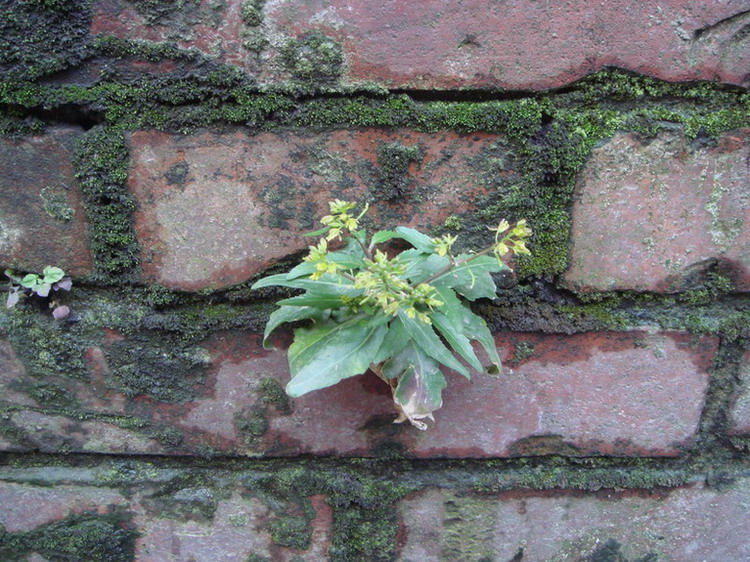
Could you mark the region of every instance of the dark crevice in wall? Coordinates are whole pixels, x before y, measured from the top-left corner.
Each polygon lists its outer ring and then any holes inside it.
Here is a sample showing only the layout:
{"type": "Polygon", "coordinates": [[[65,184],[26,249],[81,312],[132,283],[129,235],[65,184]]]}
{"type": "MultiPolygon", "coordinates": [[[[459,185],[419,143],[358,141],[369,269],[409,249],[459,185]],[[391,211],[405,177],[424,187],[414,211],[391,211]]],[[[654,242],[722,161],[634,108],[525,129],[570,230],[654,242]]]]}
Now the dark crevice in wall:
{"type": "Polygon", "coordinates": [[[85,131],[90,129],[105,122],[104,113],[90,108],[75,104],[64,104],[51,109],[35,108],[29,109],[11,105],[0,105],[0,113],[6,113],[40,120],[47,125],[70,125],[79,127],[85,131]]]}

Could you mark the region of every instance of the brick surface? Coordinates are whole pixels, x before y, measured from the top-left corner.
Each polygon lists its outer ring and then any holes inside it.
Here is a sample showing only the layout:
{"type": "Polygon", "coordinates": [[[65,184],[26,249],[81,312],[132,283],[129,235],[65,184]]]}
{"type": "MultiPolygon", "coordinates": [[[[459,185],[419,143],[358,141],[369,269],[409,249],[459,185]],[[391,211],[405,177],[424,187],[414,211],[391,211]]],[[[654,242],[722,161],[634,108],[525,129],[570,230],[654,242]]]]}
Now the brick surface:
{"type": "Polygon", "coordinates": [[[747,164],[750,153],[750,129],[741,129],[723,135],[715,146],[706,147],[690,142],[679,132],[663,132],[650,142],[641,141],[633,134],[620,132],[604,145],[594,150],[579,179],[572,212],[572,242],[570,266],[563,276],[565,286],[580,291],[625,290],[648,291],[673,291],[685,288],[704,274],[718,261],[733,279],[738,290],[750,291],[750,169],[747,164]]]}
{"type": "Polygon", "coordinates": [[[735,400],[730,410],[730,432],[737,434],[750,434],[750,350],[743,355],[740,365],[739,376],[740,383],[735,400]]]}
{"type": "Polygon", "coordinates": [[[74,175],[72,160],[75,141],[82,131],[74,127],[51,127],[45,135],[24,137],[19,139],[0,139],[0,193],[0,268],[8,267],[23,271],[40,272],[47,265],[59,266],[72,275],[84,275],[92,271],[92,258],[87,244],[86,223],[77,181],[74,175]]]}
{"type": "MultiPolygon", "coordinates": [[[[322,495],[311,497],[310,541],[306,549],[297,549],[274,544],[272,533],[274,522],[289,509],[294,509],[296,504],[286,506],[277,501],[271,505],[253,496],[251,491],[233,484],[220,486],[206,477],[204,486],[192,486],[177,478],[164,480],[158,470],[150,469],[143,483],[118,489],[101,485],[111,475],[106,471],[96,472],[94,478],[77,485],[69,485],[57,480],[53,485],[39,486],[26,483],[0,482],[0,525],[7,533],[32,532],[48,525],[84,514],[90,518],[119,512],[123,516],[125,524],[139,533],[135,541],[134,559],[145,562],[173,562],[212,561],[241,562],[249,559],[251,555],[281,562],[302,561],[310,562],[326,559],[331,538],[332,512],[322,495]]],[[[64,552],[65,559],[83,560],[86,553],[64,552]]],[[[107,536],[101,536],[100,541],[113,541],[107,536]]],[[[12,553],[21,556],[25,552],[12,553]]]]}
{"type": "Polygon", "coordinates": [[[203,383],[195,385],[195,396],[180,402],[165,403],[145,394],[127,400],[109,373],[104,352],[93,384],[67,381],[64,386],[77,400],[81,412],[50,411],[23,393],[30,383],[21,374],[15,384],[5,383],[17,392],[5,400],[19,404],[0,419],[5,434],[15,446],[25,449],[134,453],[204,454],[211,451],[225,454],[262,456],[329,455],[376,455],[395,446],[407,456],[477,458],[552,454],[640,456],[676,456],[691,444],[699,422],[717,342],[711,338],[692,338],[686,334],[632,331],[567,335],[498,334],[497,342],[505,357],[506,369],[502,376],[476,375],[471,382],[449,372],[449,387],[434,427],[425,432],[391,423],[395,416],[387,388],[373,374],[350,378],[332,387],[295,399],[285,399],[282,390],[288,379],[285,349],[263,351],[257,334],[228,333],[216,336],[203,343],[212,361],[203,383]]]}
{"type": "Polygon", "coordinates": [[[604,491],[594,494],[547,492],[515,492],[480,496],[437,490],[421,492],[401,502],[400,509],[404,540],[398,559],[402,562],[437,560],[449,562],[489,560],[520,560],[534,562],[558,562],[596,560],[731,561],[750,560],[750,546],[741,530],[750,526],[750,516],[747,507],[750,497],[750,480],[738,479],[731,489],[721,491],[697,484],[669,491],[620,492],[604,491]]]}
{"type": "MultiPolygon", "coordinates": [[[[747,86],[750,63],[746,27],[750,19],[750,3],[746,0],[728,0],[724,2],[702,2],[698,0],[670,0],[645,8],[624,0],[597,3],[575,0],[564,3],[541,3],[530,0],[507,3],[485,0],[448,4],[440,0],[427,0],[417,3],[316,0],[301,3],[294,0],[267,1],[260,17],[242,22],[240,0],[230,0],[217,6],[206,0],[160,13],[138,12],[133,5],[121,0],[102,0],[96,6],[91,32],[135,39],[172,40],[185,47],[195,47],[211,57],[243,67],[266,83],[288,77],[281,53],[288,42],[315,31],[334,39],[341,47],[344,62],[342,74],[346,83],[373,81],[395,88],[440,88],[495,87],[510,89],[544,89],[562,86],[603,67],[615,66],[671,81],[712,80],[747,86]]],[[[301,53],[315,62],[315,54],[301,53]]]]}
{"type": "MultiPolygon", "coordinates": [[[[136,230],[143,248],[142,263],[146,280],[185,290],[220,287],[243,281],[284,257],[306,248],[312,242],[300,234],[319,228],[318,219],[329,212],[327,202],[336,198],[377,202],[381,213],[389,213],[389,221],[427,229],[441,224],[451,214],[472,209],[472,202],[484,191],[480,165],[507,152],[497,135],[444,133],[433,135],[404,131],[397,132],[369,131],[339,131],[317,134],[291,133],[264,133],[254,136],[241,131],[221,135],[206,131],[188,137],[149,131],[133,133],[130,138],[133,164],[128,185],[137,199],[136,230]],[[381,169],[383,149],[417,148],[420,154],[401,177],[381,169]]],[[[512,168],[505,171],[510,180],[514,174],[512,168]]],[[[369,215],[378,220],[375,207],[369,215]]]]}

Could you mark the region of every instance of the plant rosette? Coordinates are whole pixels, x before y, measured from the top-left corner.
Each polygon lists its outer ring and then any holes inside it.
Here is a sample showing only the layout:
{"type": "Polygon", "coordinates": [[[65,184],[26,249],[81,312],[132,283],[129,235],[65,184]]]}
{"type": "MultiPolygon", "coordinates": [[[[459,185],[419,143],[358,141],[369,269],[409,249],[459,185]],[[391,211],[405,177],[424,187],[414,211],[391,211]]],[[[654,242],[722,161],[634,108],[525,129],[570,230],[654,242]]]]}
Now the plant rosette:
{"type": "MultiPolygon", "coordinates": [[[[23,297],[36,296],[43,298],[48,298],[52,292],[61,290],[70,291],[72,284],[71,278],[65,276],[65,271],[58,267],[46,266],[41,274],[29,273],[23,276],[17,275],[10,269],[5,270],[5,274],[10,280],[8,287],[8,295],[6,301],[6,308],[13,308],[23,297]]],[[[50,304],[54,318],[59,319],[65,319],[70,313],[69,307],[59,304],[56,299],[51,299],[50,304]]]]}
{"type": "Polygon", "coordinates": [[[530,254],[524,242],[532,234],[524,219],[511,226],[505,219],[496,227],[494,244],[480,251],[454,255],[455,235],[432,238],[414,229],[402,226],[368,235],[359,225],[368,207],[355,216],[355,204],[337,200],[330,203],[331,214],[320,220],[325,227],[305,236],[323,236],[300,264],[287,273],[272,275],[254,283],[253,289],[275,286],[304,290],[303,294],[278,301],[279,308],[271,314],[265,329],[263,346],[270,349],[269,335],[283,323],[308,321],[308,325],[296,328],[288,356],[291,379],[285,390],[292,398],[327,387],[370,370],[389,385],[398,416],[394,423],[406,421],[421,430],[428,429],[424,419],[434,420],[433,412],[441,407],[446,380],[441,368],[447,367],[470,379],[471,370],[481,372],[483,367],[472,346],[475,341],[484,349],[492,364],[488,372],[499,373],[501,361],[486,322],[471,311],[468,301],[495,297],[496,287],[491,274],[511,269],[504,260],[512,254],[530,254]],[[411,247],[390,258],[379,245],[394,239],[405,240],[411,247]]]}

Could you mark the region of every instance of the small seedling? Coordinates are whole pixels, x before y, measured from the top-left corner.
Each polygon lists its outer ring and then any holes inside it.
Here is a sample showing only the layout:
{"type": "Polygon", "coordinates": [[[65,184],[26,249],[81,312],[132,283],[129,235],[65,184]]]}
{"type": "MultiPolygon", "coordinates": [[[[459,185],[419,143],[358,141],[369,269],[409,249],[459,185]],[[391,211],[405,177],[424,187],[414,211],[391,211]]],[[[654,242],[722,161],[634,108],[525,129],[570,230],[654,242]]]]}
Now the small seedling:
{"type": "MultiPolygon", "coordinates": [[[[65,272],[61,268],[50,266],[46,266],[41,274],[29,273],[23,276],[17,275],[10,269],[5,270],[5,274],[10,280],[8,287],[8,295],[6,301],[6,308],[13,308],[21,298],[36,296],[43,298],[48,298],[52,292],[61,290],[70,291],[72,284],[71,278],[65,276],[65,272]]],[[[70,311],[69,307],[60,304],[54,298],[49,301],[53,316],[57,319],[64,319],[69,315],[70,311]]]]}
{"type": "Polygon", "coordinates": [[[359,224],[368,207],[358,214],[354,213],[355,204],[337,200],[330,203],[331,214],[320,220],[325,228],[307,235],[322,237],[300,264],[287,273],[269,276],[255,283],[254,288],[279,286],[305,290],[304,294],[278,301],[280,308],[271,314],[264,333],[264,346],[269,348],[268,337],[279,325],[290,322],[311,321],[310,325],[296,329],[288,352],[291,380],[285,389],[292,398],[330,386],[346,378],[361,374],[369,369],[389,386],[399,415],[395,422],[408,421],[418,429],[428,429],[423,419],[435,420],[432,413],[442,406],[442,392],[447,383],[441,365],[470,378],[470,369],[482,371],[483,367],[471,344],[473,340],[483,347],[492,364],[490,372],[499,373],[500,360],[493,338],[484,320],[472,312],[466,301],[495,297],[496,287],[490,274],[510,270],[504,259],[511,254],[529,254],[524,241],[532,234],[524,219],[512,226],[504,219],[493,231],[495,235],[494,243],[481,251],[454,255],[455,235],[432,238],[414,229],[402,226],[368,236],[359,224]],[[413,247],[392,256],[378,247],[392,239],[402,239],[413,247]]]}

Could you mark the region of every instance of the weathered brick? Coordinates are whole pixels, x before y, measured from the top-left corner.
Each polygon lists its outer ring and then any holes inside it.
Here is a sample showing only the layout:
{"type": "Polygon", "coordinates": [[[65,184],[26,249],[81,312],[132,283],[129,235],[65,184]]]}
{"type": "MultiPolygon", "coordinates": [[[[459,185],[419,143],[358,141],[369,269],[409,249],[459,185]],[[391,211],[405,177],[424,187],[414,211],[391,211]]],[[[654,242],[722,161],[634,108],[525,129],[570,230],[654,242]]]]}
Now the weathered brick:
{"type": "Polygon", "coordinates": [[[633,290],[640,291],[672,291],[689,288],[717,263],[732,277],[738,290],[750,291],[750,199],[748,195],[750,172],[747,162],[750,157],[750,129],[741,129],[722,135],[716,144],[708,147],[690,141],[679,132],[664,132],[648,143],[631,133],[618,133],[609,142],[594,150],[579,179],[572,212],[572,242],[570,266],[563,276],[564,285],[579,291],[633,290]]]}
{"type": "Polygon", "coordinates": [[[94,511],[104,514],[113,507],[125,504],[125,498],[113,489],[67,485],[59,483],[53,489],[50,487],[8,482],[0,482],[0,504],[3,508],[0,512],[0,523],[8,533],[31,530],[37,527],[60,520],[71,514],[94,511]]]}
{"type": "Polygon", "coordinates": [[[740,363],[739,379],[740,383],[737,394],[730,410],[730,432],[737,434],[750,434],[750,351],[747,351],[743,356],[740,363]]]}
{"type": "Polygon", "coordinates": [[[750,559],[750,546],[740,529],[750,527],[750,517],[747,506],[750,501],[750,480],[738,479],[729,490],[717,490],[700,483],[672,490],[615,492],[606,490],[593,494],[573,492],[512,492],[489,495],[478,495],[432,489],[414,495],[399,503],[404,540],[398,560],[405,562],[428,560],[455,561],[514,560],[555,562],[593,560],[737,561],[750,559]]]}
{"type": "MultiPolygon", "coordinates": [[[[339,198],[362,202],[368,200],[380,201],[370,214],[377,223],[386,214],[390,221],[422,228],[438,226],[451,214],[473,209],[473,201],[485,191],[476,162],[500,157],[507,152],[500,137],[488,134],[459,135],[454,133],[427,134],[408,131],[391,132],[371,130],[318,133],[262,133],[254,136],[241,131],[220,134],[204,131],[187,137],[151,131],[132,133],[130,140],[133,164],[128,184],[139,203],[135,226],[143,248],[142,262],[145,279],[184,290],[220,287],[244,281],[282,258],[306,248],[310,241],[300,234],[319,228],[318,219],[328,212],[327,201],[339,198]],[[412,160],[402,174],[388,160],[389,152],[404,151],[402,160],[412,160]]],[[[512,166],[505,173],[512,178],[512,166]]]]}
{"type": "Polygon", "coordinates": [[[19,392],[8,400],[28,405],[26,409],[12,412],[3,423],[14,446],[28,449],[139,453],[204,454],[210,451],[234,455],[272,456],[319,455],[376,455],[395,446],[408,456],[485,458],[548,454],[641,456],[675,456],[691,445],[699,422],[717,343],[713,338],[695,338],[683,333],[634,331],[566,335],[499,334],[496,340],[505,357],[506,369],[502,376],[476,375],[472,381],[448,372],[449,387],[434,427],[425,432],[391,422],[395,416],[388,390],[373,374],[350,378],[336,385],[293,400],[286,398],[282,390],[289,378],[284,350],[263,351],[257,334],[225,333],[203,343],[212,360],[204,381],[196,385],[194,398],[168,403],[144,394],[127,400],[112,379],[103,353],[94,384],[67,381],[66,388],[79,402],[82,414],[40,412],[23,393],[29,382],[15,386],[19,392]]]}
{"type": "Polygon", "coordinates": [[[82,133],[77,127],[60,127],[49,128],[46,134],[38,136],[28,136],[18,139],[0,139],[0,191],[4,195],[0,199],[0,266],[26,271],[39,272],[47,265],[59,266],[72,275],[84,275],[92,271],[92,258],[87,242],[87,226],[72,162],[75,139],[82,133]]]}
{"type": "MultiPolygon", "coordinates": [[[[427,0],[417,3],[375,3],[358,0],[315,0],[302,3],[292,0],[267,2],[259,17],[241,19],[242,0],[230,0],[218,6],[205,2],[148,13],[120,0],[98,1],[91,32],[134,39],[173,40],[184,47],[194,47],[225,62],[241,66],[268,83],[290,76],[282,55],[290,40],[299,40],[314,31],[325,34],[341,46],[342,76],[346,83],[375,82],[396,88],[450,89],[472,87],[494,87],[510,89],[544,89],[562,86],[603,67],[616,66],[671,81],[712,80],[741,85],[748,85],[748,39],[745,29],[750,20],[748,0],[731,0],[719,3],[690,0],[669,0],[643,9],[623,0],[594,4],[585,0],[548,4],[525,0],[501,5],[492,0],[474,0],[450,6],[439,0],[427,0]]],[[[303,45],[299,57],[313,65],[333,61],[303,45]]],[[[308,70],[297,67],[303,78],[308,70]]]]}
{"type": "MultiPolygon", "coordinates": [[[[332,512],[322,496],[312,496],[309,500],[312,512],[309,516],[309,540],[299,548],[274,543],[273,529],[276,522],[289,511],[301,508],[292,501],[288,505],[276,500],[270,505],[252,495],[252,490],[223,482],[221,487],[209,477],[204,478],[202,486],[189,485],[189,479],[175,478],[173,485],[170,477],[152,468],[138,474],[136,469],[126,468],[124,472],[100,470],[87,477],[84,470],[77,473],[81,483],[71,485],[54,478],[39,486],[23,482],[0,482],[0,526],[6,533],[33,532],[47,525],[84,515],[90,522],[118,511],[125,524],[139,534],[134,544],[135,559],[146,562],[210,560],[231,562],[247,560],[251,555],[286,562],[298,560],[311,562],[326,559],[331,539],[332,512]],[[123,481],[127,491],[121,491],[101,485],[108,477],[123,481]],[[127,482],[131,470],[140,483],[136,485],[127,482]]],[[[64,543],[64,535],[58,537],[58,546],[36,539],[50,554],[62,548],[66,559],[83,560],[86,553],[73,552],[75,540],[67,547],[64,543]]],[[[117,547],[109,536],[102,536],[99,540],[110,547],[117,547]]],[[[13,556],[32,555],[28,552],[4,552],[13,556]]],[[[107,532],[107,527],[91,528],[89,532],[107,532]]],[[[36,543],[33,537],[30,545],[22,547],[31,551],[36,543]]],[[[0,550],[6,546],[0,539],[0,550]]],[[[124,554],[118,551],[118,561],[124,554]]]]}

